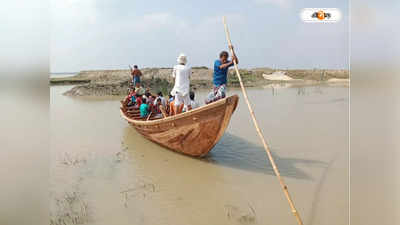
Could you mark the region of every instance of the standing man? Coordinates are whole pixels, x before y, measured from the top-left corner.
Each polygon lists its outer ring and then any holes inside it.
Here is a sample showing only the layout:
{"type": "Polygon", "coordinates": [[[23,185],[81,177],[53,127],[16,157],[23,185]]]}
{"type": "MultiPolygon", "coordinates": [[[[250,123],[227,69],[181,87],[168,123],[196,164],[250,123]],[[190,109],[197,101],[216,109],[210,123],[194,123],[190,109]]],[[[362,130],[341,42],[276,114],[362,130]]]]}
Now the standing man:
{"type": "Polygon", "coordinates": [[[136,88],[136,83],[140,83],[140,78],[142,75],[141,71],[139,70],[137,65],[134,65],[134,69],[132,70],[131,68],[131,73],[133,84],[136,88]]]}
{"type": "Polygon", "coordinates": [[[178,65],[174,66],[172,75],[175,79],[175,82],[174,87],[171,92],[171,95],[175,96],[174,105],[174,110],[173,115],[180,114],[178,113],[182,112],[183,106],[185,106],[190,110],[191,110],[190,99],[189,95],[190,85],[190,79],[191,71],[192,71],[190,66],[187,66],[187,59],[185,54],[180,54],[177,59],[178,65]]]}
{"type": "Polygon", "coordinates": [[[234,62],[239,63],[238,59],[235,54],[233,48],[230,44],[229,48],[232,50],[233,54],[230,61],[228,60],[229,54],[227,51],[222,51],[219,56],[219,59],[215,60],[214,64],[213,83],[213,90],[208,96],[206,103],[207,104],[222,98],[225,98],[226,94],[227,74],[229,67],[233,66],[234,62]]]}

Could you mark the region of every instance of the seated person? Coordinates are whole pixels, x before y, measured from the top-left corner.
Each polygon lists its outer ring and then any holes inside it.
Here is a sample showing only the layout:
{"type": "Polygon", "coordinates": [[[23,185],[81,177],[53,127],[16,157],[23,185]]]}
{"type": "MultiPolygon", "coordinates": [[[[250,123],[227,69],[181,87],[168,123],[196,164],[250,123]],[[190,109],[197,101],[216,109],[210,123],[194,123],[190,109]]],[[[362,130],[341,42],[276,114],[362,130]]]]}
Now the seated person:
{"type": "Polygon", "coordinates": [[[136,104],[136,96],[135,95],[131,95],[130,100],[130,101],[127,105],[128,107],[133,106],[136,104]]]}
{"type": "Polygon", "coordinates": [[[161,104],[165,107],[166,107],[166,101],[164,97],[163,96],[162,92],[160,90],[157,94],[157,96],[155,102],[158,101],[159,98],[161,100],[161,104]]]}
{"type": "Polygon", "coordinates": [[[151,94],[150,92],[146,92],[142,97],[146,99],[147,101],[151,100],[148,98],[150,98],[151,94]]]}
{"type": "MultiPolygon", "coordinates": [[[[193,110],[194,109],[198,107],[198,104],[195,100],[195,93],[191,91],[189,94],[190,99],[190,103],[193,110]]],[[[185,106],[184,105],[183,111],[186,112],[188,111],[188,108],[185,106]]]]}
{"type": "Polygon", "coordinates": [[[208,94],[207,99],[205,101],[206,104],[208,104],[210,103],[226,97],[226,85],[223,85],[217,88],[214,87],[212,91],[208,94]]]}
{"type": "Polygon", "coordinates": [[[139,109],[142,103],[142,99],[140,94],[136,94],[135,99],[135,103],[134,107],[137,109],[139,109]]]}
{"type": "Polygon", "coordinates": [[[146,95],[150,94],[151,96],[150,89],[148,86],[145,90],[145,95],[146,95]]]}
{"type": "Polygon", "coordinates": [[[168,98],[169,96],[168,100],[168,104],[174,100],[174,95],[173,97],[170,93],[169,95],[168,98]]]}
{"type": "Polygon", "coordinates": [[[148,99],[150,102],[148,103],[154,105],[155,103],[155,101],[156,97],[150,94],[148,95],[148,99]]]}
{"type": "Polygon", "coordinates": [[[136,94],[134,90],[130,90],[128,95],[124,98],[123,102],[124,104],[128,104],[131,100],[132,95],[135,95],[136,94]]]}
{"type": "Polygon", "coordinates": [[[147,101],[151,111],[153,111],[153,110],[155,103],[155,96],[150,95],[149,94],[148,99],[147,101]]]}
{"type": "Polygon", "coordinates": [[[170,114],[170,105],[173,100],[174,102],[174,95],[173,97],[170,93],[168,96],[168,98],[166,104],[166,110],[168,114],[169,116],[170,114]]]}
{"type": "Polygon", "coordinates": [[[147,103],[146,99],[142,99],[142,104],[140,106],[140,117],[142,118],[146,118],[148,116],[149,112],[149,105],[147,103]]]}
{"type": "Polygon", "coordinates": [[[145,90],[140,84],[140,82],[139,82],[137,83],[136,83],[134,91],[136,92],[134,93],[137,93],[141,95],[145,94],[145,90]]]}
{"type": "Polygon", "coordinates": [[[158,97],[155,103],[152,111],[155,116],[155,118],[162,118],[162,113],[160,108],[162,105],[160,97],[159,99],[158,97]]]}
{"type": "Polygon", "coordinates": [[[169,116],[175,115],[175,109],[174,100],[172,100],[171,102],[170,100],[169,107],[169,116]]]}

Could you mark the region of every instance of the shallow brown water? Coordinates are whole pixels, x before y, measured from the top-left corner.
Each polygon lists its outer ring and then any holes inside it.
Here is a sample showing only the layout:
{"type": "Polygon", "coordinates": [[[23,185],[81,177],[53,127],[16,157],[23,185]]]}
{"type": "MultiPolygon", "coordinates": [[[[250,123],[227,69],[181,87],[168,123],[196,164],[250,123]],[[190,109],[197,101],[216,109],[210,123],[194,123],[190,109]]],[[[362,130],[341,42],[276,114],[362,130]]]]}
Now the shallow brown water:
{"type": "MultiPolygon", "coordinates": [[[[230,94],[239,93],[239,105],[224,136],[207,157],[203,159],[192,158],[169,151],[143,138],[119,116],[119,98],[74,98],[61,95],[69,86],[53,86],[51,90],[51,161],[50,178],[51,217],[54,224],[119,224],[186,224],[296,224],[289,207],[251,122],[247,108],[239,90],[229,90],[230,94]]],[[[332,225],[348,224],[348,87],[309,86],[305,87],[274,89],[249,89],[248,93],[265,136],[270,145],[279,168],[287,184],[305,224],[332,225]]],[[[197,97],[199,101],[204,99],[206,92],[200,91],[197,97]]]]}

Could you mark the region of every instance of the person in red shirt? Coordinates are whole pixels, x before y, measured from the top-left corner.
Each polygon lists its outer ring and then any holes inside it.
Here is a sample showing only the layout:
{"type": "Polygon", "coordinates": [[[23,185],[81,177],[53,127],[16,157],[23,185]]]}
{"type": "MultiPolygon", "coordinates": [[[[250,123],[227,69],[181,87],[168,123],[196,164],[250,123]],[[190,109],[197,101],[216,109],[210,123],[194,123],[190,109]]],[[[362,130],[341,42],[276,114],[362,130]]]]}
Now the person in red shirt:
{"type": "Polygon", "coordinates": [[[142,96],[140,94],[136,94],[136,103],[135,107],[140,108],[140,106],[142,103],[142,96]]]}
{"type": "Polygon", "coordinates": [[[142,75],[141,71],[139,70],[137,65],[134,65],[134,69],[132,71],[131,69],[131,74],[134,87],[135,85],[136,87],[136,83],[140,83],[140,81],[141,83],[140,78],[142,75]]]}
{"type": "Polygon", "coordinates": [[[152,112],[155,115],[154,118],[160,118],[164,117],[162,116],[162,112],[160,107],[164,107],[163,106],[161,102],[161,99],[159,98],[158,97],[155,101],[152,112]]]}

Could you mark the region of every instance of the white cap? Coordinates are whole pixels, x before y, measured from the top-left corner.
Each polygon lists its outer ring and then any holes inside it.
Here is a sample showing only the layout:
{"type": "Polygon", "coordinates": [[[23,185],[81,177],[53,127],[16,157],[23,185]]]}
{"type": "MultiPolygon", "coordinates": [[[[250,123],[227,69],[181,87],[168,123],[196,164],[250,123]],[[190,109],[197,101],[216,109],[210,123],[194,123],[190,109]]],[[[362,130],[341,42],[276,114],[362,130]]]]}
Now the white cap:
{"type": "Polygon", "coordinates": [[[178,56],[177,61],[178,63],[182,64],[186,64],[187,62],[187,58],[185,54],[183,53],[182,53],[178,56]]]}

